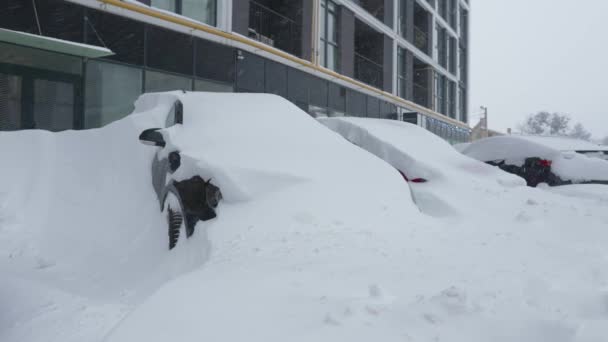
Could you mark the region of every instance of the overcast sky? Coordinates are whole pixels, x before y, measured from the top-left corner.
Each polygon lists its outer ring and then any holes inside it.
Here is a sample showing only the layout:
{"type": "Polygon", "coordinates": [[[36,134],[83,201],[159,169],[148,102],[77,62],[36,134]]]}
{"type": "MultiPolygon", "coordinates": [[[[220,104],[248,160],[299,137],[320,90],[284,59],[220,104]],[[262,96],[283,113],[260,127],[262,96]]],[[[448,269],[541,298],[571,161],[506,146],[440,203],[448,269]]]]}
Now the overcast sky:
{"type": "Polygon", "coordinates": [[[470,100],[471,126],[477,122],[480,105],[488,106],[490,128],[505,131],[509,127],[515,127],[528,114],[543,110],[562,112],[569,114],[574,122],[579,121],[598,138],[608,137],[608,0],[471,0],[471,11],[470,100]]]}

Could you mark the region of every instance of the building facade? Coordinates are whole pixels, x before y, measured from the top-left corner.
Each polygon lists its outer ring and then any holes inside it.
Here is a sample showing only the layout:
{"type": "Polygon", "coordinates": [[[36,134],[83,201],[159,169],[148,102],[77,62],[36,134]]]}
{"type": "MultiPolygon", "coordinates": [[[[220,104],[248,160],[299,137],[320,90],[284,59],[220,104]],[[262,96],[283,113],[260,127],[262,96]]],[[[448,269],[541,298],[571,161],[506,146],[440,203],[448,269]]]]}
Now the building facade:
{"type": "Polygon", "coordinates": [[[354,116],[388,118],[413,122],[454,143],[469,140],[470,130],[467,124],[469,0],[33,0],[5,0],[0,3],[0,131],[36,128],[55,131],[101,127],[130,113],[135,99],[144,92],[176,90],[273,93],[286,98],[313,116],[354,116]]]}

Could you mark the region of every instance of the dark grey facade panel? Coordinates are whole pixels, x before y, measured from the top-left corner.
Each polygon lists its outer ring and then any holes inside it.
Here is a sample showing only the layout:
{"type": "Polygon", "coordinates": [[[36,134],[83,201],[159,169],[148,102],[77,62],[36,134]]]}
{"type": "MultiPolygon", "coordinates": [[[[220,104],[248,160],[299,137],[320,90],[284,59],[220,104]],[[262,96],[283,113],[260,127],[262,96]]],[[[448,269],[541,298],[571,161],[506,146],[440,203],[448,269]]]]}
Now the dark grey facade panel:
{"type": "Polygon", "coordinates": [[[353,12],[344,6],[340,6],[339,15],[339,34],[340,62],[340,66],[342,74],[349,77],[354,77],[354,56],[353,54],[355,50],[355,17],[353,12]]]}
{"type": "Polygon", "coordinates": [[[388,92],[392,92],[393,88],[393,75],[395,72],[393,68],[393,39],[383,34],[384,39],[383,70],[383,90],[388,92]]]}
{"type": "Polygon", "coordinates": [[[351,116],[364,117],[367,115],[367,96],[359,92],[347,88],[346,95],[346,110],[347,114],[351,116]]]}
{"type": "Polygon", "coordinates": [[[233,0],[232,24],[232,28],[234,32],[247,36],[248,35],[249,21],[249,0],[233,0]]]}
{"type": "Polygon", "coordinates": [[[345,88],[334,83],[330,82],[328,88],[328,107],[339,112],[345,112],[346,108],[346,88],[345,88]]]}
{"type": "Polygon", "coordinates": [[[367,99],[367,117],[378,118],[380,117],[380,102],[378,98],[368,96],[367,99]]]}
{"type": "Polygon", "coordinates": [[[395,10],[394,5],[394,1],[392,0],[384,0],[384,21],[385,25],[390,26],[388,27],[394,28],[394,17],[393,15],[395,10]]]}
{"type": "Polygon", "coordinates": [[[288,79],[287,72],[287,66],[270,60],[266,60],[265,67],[265,76],[266,80],[265,85],[265,92],[278,95],[287,98],[287,83],[288,79]]]}
{"type": "Polygon", "coordinates": [[[240,92],[264,92],[265,88],[265,62],[263,58],[251,53],[241,52],[241,58],[238,58],[236,88],[240,92]]]}

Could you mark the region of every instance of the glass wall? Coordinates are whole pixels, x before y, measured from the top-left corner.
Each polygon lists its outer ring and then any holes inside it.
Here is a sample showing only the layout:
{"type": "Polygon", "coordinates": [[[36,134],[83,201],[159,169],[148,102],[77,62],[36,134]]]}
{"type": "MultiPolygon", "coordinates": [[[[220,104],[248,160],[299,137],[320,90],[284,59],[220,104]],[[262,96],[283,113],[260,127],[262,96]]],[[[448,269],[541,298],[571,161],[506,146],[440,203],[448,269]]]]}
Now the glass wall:
{"type": "Polygon", "coordinates": [[[34,79],[33,84],[33,98],[32,102],[33,108],[33,128],[42,129],[53,131],[60,131],[74,128],[75,112],[75,89],[72,83],[54,80],[40,79],[34,79]]]}
{"type": "Polygon", "coordinates": [[[216,0],[182,0],[182,7],[181,12],[183,15],[204,23],[214,26],[216,26],[216,19],[217,7],[216,0]]]}
{"type": "Polygon", "coordinates": [[[192,78],[185,77],[173,74],[155,71],[147,70],[145,73],[145,92],[160,92],[178,90],[184,90],[188,91],[192,90],[193,81],[192,78]]]}
{"type": "Polygon", "coordinates": [[[119,64],[100,61],[88,61],[86,69],[85,104],[85,122],[84,127],[89,128],[100,127],[125,116],[132,112],[134,101],[142,92],[142,81],[143,73],[142,69],[119,64]]]}

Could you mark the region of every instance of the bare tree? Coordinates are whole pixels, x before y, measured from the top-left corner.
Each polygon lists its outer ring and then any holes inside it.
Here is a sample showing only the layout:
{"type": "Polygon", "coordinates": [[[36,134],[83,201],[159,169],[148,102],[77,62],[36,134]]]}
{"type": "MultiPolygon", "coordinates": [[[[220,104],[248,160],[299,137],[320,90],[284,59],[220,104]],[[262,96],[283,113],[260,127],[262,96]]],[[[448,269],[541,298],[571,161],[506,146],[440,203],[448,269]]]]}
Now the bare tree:
{"type": "Polygon", "coordinates": [[[579,139],[588,141],[591,139],[592,135],[589,131],[587,131],[581,123],[577,123],[573,128],[568,135],[571,137],[579,139]]]}
{"type": "Polygon", "coordinates": [[[522,133],[538,135],[566,135],[570,121],[570,117],[568,115],[557,113],[551,113],[544,111],[529,115],[523,123],[518,126],[522,133]]]}
{"type": "Polygon", "coordinates": [[[532,115],[529,115],[523,123],[518,126],[522,133],[538,135],[545,134],[545,129],[549,126],[550,118],[551,114],[548,112],[542,111],[532,115]]]}
{"type": "Polygon", "coordinates": [[[549,135],[566,135],[567,133],[570,121],[571,120],[569,116],[557,113],[553,113],[550,120],[549,135]]]}
{"type": "Polygon", "coordinates": [[[580,123],[576,123],[574,127],[570,128],[571,119],[569,115],[558,113],[550,113],[546,111],[541,111],[537,113],[529,115],[522,124],[517,125],[521,132],[526,134],[541,135],[566,136],[589,141],[593,135],[580,123]]]}

